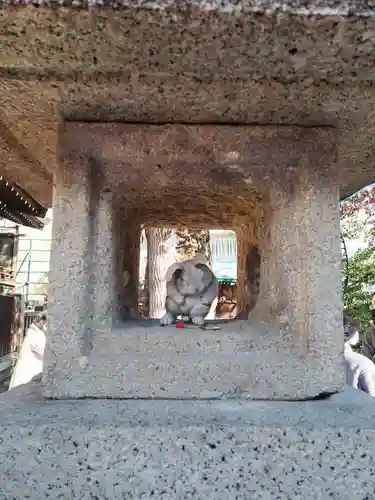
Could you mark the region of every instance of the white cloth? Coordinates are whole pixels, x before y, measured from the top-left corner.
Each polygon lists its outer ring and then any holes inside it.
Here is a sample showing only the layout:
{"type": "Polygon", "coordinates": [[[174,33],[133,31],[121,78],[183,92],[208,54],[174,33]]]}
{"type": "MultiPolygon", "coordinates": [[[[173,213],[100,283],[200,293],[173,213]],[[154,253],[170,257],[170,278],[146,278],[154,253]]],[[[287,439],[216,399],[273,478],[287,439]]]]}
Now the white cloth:
{"type": "Polygon", "coordinates": [[[40,327],[36,324],[32,324],[27,331],[20,350],[19,356],[10,381],[9,390],[17,386],[30,382],[33,377],[39,374],[43,371],[43,359],[46,341],[45,326],[40,327]]]}
{"type": "Polygon", "coordinates": [[[361,390],[375,398],[375,364],[364,356],[353,351],[348,341],[347,343],[346,341],[344,349],[344,356],[346,372],[346,381],[348,385],[361,390]]]}

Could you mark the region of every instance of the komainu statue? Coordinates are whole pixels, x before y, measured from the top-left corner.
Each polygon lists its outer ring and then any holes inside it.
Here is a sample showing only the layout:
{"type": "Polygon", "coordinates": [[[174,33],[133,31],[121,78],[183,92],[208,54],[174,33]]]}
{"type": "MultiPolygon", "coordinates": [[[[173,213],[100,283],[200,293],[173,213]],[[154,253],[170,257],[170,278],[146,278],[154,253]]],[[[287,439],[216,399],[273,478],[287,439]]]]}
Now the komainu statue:
{"type": "Polygon", "coordinates": [[[198,253],[194,258],[179,263],[175,263],[168,268],[166,275],[167,286],[166,309],[166,313],[160,320],[162,326],[173,324],[177,317],[181,315],[184,321],[190,321],[199,326],[204,325],[204,319],[209,312],[211,304],[217,296],[219,288],[218,281],[209,267],[206,257],[198,253]]]}

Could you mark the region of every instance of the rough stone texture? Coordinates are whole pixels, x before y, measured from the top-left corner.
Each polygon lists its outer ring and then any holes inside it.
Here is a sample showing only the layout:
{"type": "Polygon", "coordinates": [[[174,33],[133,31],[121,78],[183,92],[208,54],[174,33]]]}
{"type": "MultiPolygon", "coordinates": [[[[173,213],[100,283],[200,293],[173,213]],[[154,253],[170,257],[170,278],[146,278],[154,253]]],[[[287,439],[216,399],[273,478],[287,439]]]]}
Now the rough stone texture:
{"type": "MultiPolygon", "coordinates": [[[[344,383],[344,367],[342,357],[342,344],[317,353],[313,342],[320,342],[319,338],[301,336],[296,339],[290,334],[250,326],[248,322],[235,321],[227,323],[219,323],[221,331],[204,331],[195,326],[187,327],[182,331],[172,327],[163,327],[149,320],[125,322],[123,326],[109,330],[95,330],[93,348],[87,359],[57,356],[60,349],[59,331],[52,339],[51,345],[56,357],[47,352],[44,395],[49,398],[75,398],[90,397],[187,399],[192,398],[205,399],[210,398],[225,399],[230,398],[299,400],[339,391],[344,383]]],[[[327,334],[327,343],[334,342],[327,334]]]]}
{"type": "MultiPolygon", "coordinates": [[[[91,289],[85,293],[91,294],[93,302],[93,318],[95,322],[92,325],[91,329],[111,327],[116,316],[115,287],[115,275],[116,277],[114,255],[115,245],[113,240],[115,239],[115,230],[113,222],[113,213],[112,192],[98,192],[95,197],[91,197],[90,204],[90,227],[92,235],[88,250],[92,252],[88,257],[92,266],[89,275],[92,278],[87,281],[91,289]]],[[[136,265],[138,259],[134,259],[136,265]]]]}
{"type": "Polygon", "coordinates": [[[181,4],[161,2],[118,2],[117,7],[128,5],[123,9],[95,9],[92,1],[88,9],[71,8],[13,7],[6,1],[0,15],[0,85],[2,137],[0,160],[3,172],[25,185],[41,202],[52,204],[52,174],[56,166],[57,127],[62,118],[88,120],[165,123],[261,123],[315,125],[329,125],[337,127],[341,196],[345,196],[374,179],[374,89],[375,21],[373,16],[360,17],[373,11],[371,2],[301,2],[200,2],[181,4]]]}
{"type": "Polygon", "coordinates": [[[268,197],[271,186],[292,200],[294,187],[305,170],[311,171],[304,183],[325,183],[329,181],[333,190],[339,185],[336,161],[336,133],[332,128],[306,127],[200,125],[137,125],[114,123],[83,123],[65,122],[61,129],[61,148],[71,164],[78,168],[82,157],[95,159],[91,167],[94,185],[101,181],[100,190],[111,190],[114,203],[121,203],[133,221],[136,216],[144,225],[172,227],[184,225],[188,227],[235,227],[245,223],[248,227],[254,242],[260,238],[263,213],[269,202],[268,197]],[[100,168],[104,174],[99,178],[95,173],[100,168]]]}
{"type": "MultiPolygon", "coordinates": [[[[58,331],[61,338],[60,342],[49,343],[49,347],[52,357],[65,357],[75,359],[79,357],[81,353],[87,354],[91,347],[91,329],[92,313],[94,306],[93,290],[95,270],[93,266],[93,260],[97,251],[95,232],[99,229],[97,224],[92,225],[92,204],[96,201],[100,193],[92,189],[91,169],[88,158],[81,157],[76,168],[72,168],[68,158],[62,154],[60,159],[63,166],[56,174],[55,179],[56,183],[54,204],[53,235],[51,250],[51,268],[49,276],[49,312],[51,316],[51,325],[52,331],[58,331]]],[[[108,298],[106,293],[103,298],[108,298]]]]}
{"type": "MultiPolygon", "coordinates": [[[[13,6],[7,1],[0,13],[0,132],[0,165],[3,172],[49,206],[52,200],[52,173],[56,173],[57,211],[52,271],[53,304],[51,313],[53,341],[47,354],[46,394],[61,396],[123,394],[150,396],[164,388],[157,385],[158,375],[167,385],[168,394],[229,397],[241,388],[268,397],[302,397],[340,388],[339,345],[335,340],[338,303],[325,312],[331,331],[299,337],[295,330],[301,317],[290,317],[295,331],[251,329],[217,339],[211,334],[187,334],[184,340],[169,331],[128,335],[98,321],[110,303],[106,281],[97,269],[87,270],[96,256],[108,265],[108,247],[101,252],[97,245],[105,231],[96,234],[89,219],[91,194],[81,186],[95,187],[88,177],[87,155],[82,154],[82,170],[57,169],[56,154],[60,119],[161,123],[192,123],[329,125],[337,129],[339,178],[325,177],[323,213],[332,221],[330,209],[338,186],[343,197],[374,179],[374,92],[375,24],[371,2],[219,2],[191,2],[183,7],[173,1],[102,3],[113,8],[94,9],[95,2],[74,4],[88,9],[46,8],[56,2],[37,2],[41,8],[13,6]],[[146,363],[147,345],[161,354],[155,364],[146,363]],[[92,299],[95,283],[105,283],[106,294],[92,299]],[[177,348],[189,355],[175,365],[177,348]],[[323,349],[332,354],[332,359],[324,358],[323,349]],[[73,292],[63,293],[69,282],[73,292]],[[87,246],[94,254],[87,260],[87,246]],[[119,346],[129,350],[119,355],[119,346]]],[[[23,407],[9,394],[2,401],[0,478],[4,498],[174,498],[331,498],[357,500],[373,497],[373,402],[359,406],[338,401],[287,405],[240,402],[65,402],[53,403],[27,397],[23,407]]],[[[279,269],[269,254],[269,262],[281,284],[280,270],[293,272],[285,278],[295,292],[298,287],[296,267],[288,254],[279,269]]],[[[318,240],[311,261],[333,243],[323,268],[336,251],[336,242],[318,240]]],[[[307,325],[320,326],[310,309],[286,305],[285,310],[308,316],[307,325]]],[[[270,240],[291,232],[271,216],[270,240]]],[[[104,220],[110,197],[117,194],[114,188],[92,220],[104,220]]],[[[114,150],[109,142],[101,160],[121,164],[122,155],[111,159],[114,150]]],[[[259,310],[273,312],[274,292],[268,303],[262,290],[259,310]]],[[[318,286],[313,303],[321,307],[329,293],[328,286],[321,295],[318,286]]],[[[307,290],[319,284],[308,269],[307,290]]],[[[310,241],[303,232],[292,238],[293,243],[310,241]]],[[[276,153],[264,165],[277,164],[283,155],[276,153]]],[[[255,204],[236,225],[248,223],[255,204]]],[[[283,180],[294,170],[288,171],[284,158],[283,180]]],[[[204,140],[196,155],[201,156],[207,144],[204,140]]],[[[258,149],[249,143],[248,148],[256,158],[258,149]]],[[[120,180],[129,164],[119,166],[120,180]]],[[[334,298],[338,284],[337,275],[331,291],[334,298]]],[[[301,192],[295,198],[306,209],[301,192]]],[[[209,215],[214,207],[203,205],[209,215]]],[[[282,253],[283,242],[276,249],[282,253]]]]}
{"type": "Polygon", "coordinates": [[[248,274],[248,262],[249,256],[254,245],[253,229],[244,225],[236,229],[237,257],[237,284],[236,289],[237,311],[237,318],[242,319],[247,317],[250,310],[254,304],[255,295],[250,282],[248,274]]]}
{"type": "Polygon", "coordinates": [[[336,353],[342,336],[341,270],[340,219],[338,208],[339,195],[337,187],[329,185],[328,176],[334,185],[335,169],[328,169],[324,174],[306,165],[295,177],[295,185],[289,187],[293,195],[281,184],[272,186],[267,206],[267,213],[264,223],[267,233],[260,243],[262,257],[261,268],[260,293],[256,307],[249,313],[249,319],[264,323],[267,329],[280,325],[280,329],[292,332],[293,344],[299,336],[301,342],[305,341],[308,351],[318,356],[324,351],[336,353]]]}
{"type": "Polygon", "coordinates": [[[373,450],[375,409],[373,398],[352,389],[322,401],[300,403],[219,401],[43,401],[38,386],[32,383],[0,396],[0,500],[19,499],[88,499],[99,498],[103,500],[132,499],[199,499],[203,500],[230,499],[259,499],[274,500],[305,499],[368,500],[373,498],[375,465],[373,450]]]}
{"type": "Polygon", "coordinates": [[[50,325],[46,356],[45,394],[49,397],[222,397],[301,399],[339,390],[343,383],[341,317],[340,283],[339,200],[334,131],[330,129],[288,127],[166,126],[66,123],[61,134],[61,163],[56,185],[55,242],[52,255],[50,325]],[[123,234],[134,224],[150,223],[160,216],[178,226],[189,217],[208,227],[216,221],[247,222],[247,242],[256,237],[263,256],[261,267],[262,279],[258,303],[251,313],[251,322],[227,324],[219,333],[156,328],[150,323],[134,323],[121,327],[122,316],[116,316],[113,272],[117,276],[123,272],[122,260],[114,261],[120,243],[111,232],[111,203],[117,225],[124,221],[123,234]],[[80,288],[73,295],[65,285],[70,282],[80,288]],[[111,311],[107,324],[103,311],[111,311]],[[81,232],[88,237],[77,240],[81,232]],[[111,313],[116,325],[111,325],[111,313]]]}
{"type": "MultiPolygon", "coordinates": [[[[139,273],[141,224],[137,212],[126,210],[121,199],[112,206],[113,216],[115,220],[114,233],[107,235],[107,240],[112,241],[114,245],[114,252],[107,255],[108,259],[107,263],[103,261],[102,266],[108,265],[112,268],[116,262],[114,270],[115,288],[115,304],[115,313],[114,320],[136,319],[138,315],[139,273]]],[[[105,244],[104,240],[101,244],[105,244]]]]}
{"type": "Polygon", "coordinates": [[[277,2],[270,0],[250,0],[230,2],[220,2],[216,0],[189,0],[182,4],[172,0],[69,0],[1,0],[0,5],[5,6],[31,5],[41,7],[87,8],[103,7],[115,9],[142,8],[161,10],[175,8],[182,10],[197,8],[204,10],[215,10],[227,12],[246,13],[286,13],[323,16],[333,15],[340,16],[356,15],[362,17],[370,17],[374,15],[374,5],[372,1],[355,0],[343,2],[339,0],[315,0],[311,1],[303,0],[284,0],[277,2]]]}

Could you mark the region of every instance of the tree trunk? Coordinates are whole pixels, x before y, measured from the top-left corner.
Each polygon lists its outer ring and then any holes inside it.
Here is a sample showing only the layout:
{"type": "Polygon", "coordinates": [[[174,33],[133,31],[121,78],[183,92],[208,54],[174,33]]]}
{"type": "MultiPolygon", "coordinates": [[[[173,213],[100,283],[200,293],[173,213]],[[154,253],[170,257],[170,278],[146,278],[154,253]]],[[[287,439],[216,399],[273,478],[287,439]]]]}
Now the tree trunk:
{"type": "Polygon", "coordinates": [[[159,319],[165,312],[166,286],[165,276],[167,268],[174,262],[175,250],[175,246],[171,240],[173,235],[173,231],[169,229],[155,228],[150,228],[145,230],[147,241],[147,264],[148,278],[147,282],[148,288],[148,295],[149,317],[159,319]]]}
{"type": "Polygon", "coordinates": [[[202,254],[206,256],[210,265],[212,264],[212,260],[210,243],[210,239],[209,230],[201,229],[194,230],[186,228],[182,228],[177,231],[177,243],[176,248],[179,254],[181,260],[191,259],[198,253],[202,254]]]}

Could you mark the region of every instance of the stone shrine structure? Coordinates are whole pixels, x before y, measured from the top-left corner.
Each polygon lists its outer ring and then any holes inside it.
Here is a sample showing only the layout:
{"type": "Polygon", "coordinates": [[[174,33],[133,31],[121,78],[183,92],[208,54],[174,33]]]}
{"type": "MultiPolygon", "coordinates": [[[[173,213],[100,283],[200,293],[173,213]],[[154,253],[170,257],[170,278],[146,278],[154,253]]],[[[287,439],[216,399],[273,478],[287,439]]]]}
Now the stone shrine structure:
{"type": "Polygon", "coordinates": [[[339,183],[334,130],[329,128],[257,126],[87,124],[67,122],[60,128],[60,163],[57,168],[54,220],[55,237],[51,256],[49,329],[51,338],[45,359],[45,396],[50,397],[131,397],[195,398],[233,395],[258,399],[302,399],[335,392],[343,387],[343,376],[340,357],[342,349],[342,306],[340,296],[339,183]],[[246,263],[253,245],[259,245],[262,255],[259,300],[246,321],[229,323],[219,333],[161,327],[151,321],[142,325],[124,316],[124,283],[117,278],[130,273],[130,281],[125,289],[135,310],[138,292],[139,237],[141,224],[158,225],[176,224],[200,222],[201,227],[225,226],[239,229],[238,236],[249,238],[239,243],[239,260],[246,263]]]}
{"type": "Polygon", "coordinates": [[[0,478],[0,500],[8,498],[196,498],[316,498],[365,499],[373,495],[373,450],[375,403],[362,394],[344,390],[339,225],[339,201],[374,179],[374,16],[371,5],[297,2],[266,2],[136,2],[89,4],[43,2],[15,6],[6,1],[1,12],[0,95],[0,161],[5,175],[54,212],[49,301],[49,334],[43,379],[2,396],[0,478]],[[159,326],[158,322],[136,320],[140,226],[183,226],[232,228],[237,232],[241,320],[221,324],[219,331],[159,326]],[[248,278],[259,253],[261,257],[260,292],[254,309],[250,305],[248,278]]]}

